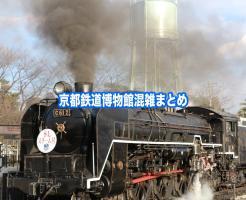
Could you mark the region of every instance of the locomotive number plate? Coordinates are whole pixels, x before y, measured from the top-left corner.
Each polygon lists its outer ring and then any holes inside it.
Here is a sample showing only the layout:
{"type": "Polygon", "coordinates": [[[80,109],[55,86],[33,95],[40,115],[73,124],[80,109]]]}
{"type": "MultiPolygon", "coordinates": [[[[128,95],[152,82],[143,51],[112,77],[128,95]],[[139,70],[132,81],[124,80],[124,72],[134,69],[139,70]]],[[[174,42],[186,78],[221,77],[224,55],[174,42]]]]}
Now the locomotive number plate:
{"type": "Polygon", "coordinates": [[[69,109],[54,109],[53,114],[54,117],[67,117],[71,116],[71,110],[69,109]]]}

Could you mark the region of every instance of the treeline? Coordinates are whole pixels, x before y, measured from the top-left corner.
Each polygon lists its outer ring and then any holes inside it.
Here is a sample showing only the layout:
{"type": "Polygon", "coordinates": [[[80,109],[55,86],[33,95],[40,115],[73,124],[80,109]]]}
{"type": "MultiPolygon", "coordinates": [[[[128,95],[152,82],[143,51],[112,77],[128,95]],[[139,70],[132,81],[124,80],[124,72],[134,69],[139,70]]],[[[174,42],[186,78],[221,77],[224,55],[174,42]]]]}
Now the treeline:
{"type": "MultiPolygon", "coordinates": [[[[0,124],[19,124],[23,111],[31,104],[39,101],[39,99],[48,95],[52,96],[52,90],[55,82],[57,81],[64,80],[73,83],[74,81],[72,75],[67,71],[67,67],[65,62],[45,59],[45,57],[37,57],[31,56],[28,52],[15,50],[0,45],[0,124]]],[[[129,70],[126,70],[126,67],[121,67],[113,63],[104,60],[99,63],[95,74],[94,89],[97,91],[125,91],[129,90],[129,70]]],[[[211,107],[217,110],[230,109],[231,105],[230,100],[227,96],[223,94],[224,89],[215,84],[208,83],[207,85],[204,85],[203,89],[198,91],[183,90],[188,92],[191,100],[191,105],[200,106],[211,107]]],[[[243,103],[242,108],[239,113],[242,117],[242,115],[246,117],[246,103],[243,103]]]]}
{"type": "Polygon", "coordinates": [[[23,51],[22,52],[15,50],[2,46],[0,46],[0,124],[19,124],[21,115],[28,104],[38,100],[41,95],[47,93],[50,84],[54,75],[51,66],[43,59],[39,58],[35,58],[29,55],[23,51]]]}

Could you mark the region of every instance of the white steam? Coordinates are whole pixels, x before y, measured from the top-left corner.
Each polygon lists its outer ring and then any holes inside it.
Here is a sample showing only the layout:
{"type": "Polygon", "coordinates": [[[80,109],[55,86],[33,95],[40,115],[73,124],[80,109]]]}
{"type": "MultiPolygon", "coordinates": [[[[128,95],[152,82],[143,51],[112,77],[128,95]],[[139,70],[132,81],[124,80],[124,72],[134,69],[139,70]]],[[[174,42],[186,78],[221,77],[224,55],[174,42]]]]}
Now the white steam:
{"type": "Polygon", "coordinates": [[[192,186],[189,192],[184,195],[178,200],[213,200],[213,192],[211,188],[210,189],[209,184],[205,183],[201,183],[200,180],[200,174],[197,174],[194,179],[193,185],[192,186]]]}

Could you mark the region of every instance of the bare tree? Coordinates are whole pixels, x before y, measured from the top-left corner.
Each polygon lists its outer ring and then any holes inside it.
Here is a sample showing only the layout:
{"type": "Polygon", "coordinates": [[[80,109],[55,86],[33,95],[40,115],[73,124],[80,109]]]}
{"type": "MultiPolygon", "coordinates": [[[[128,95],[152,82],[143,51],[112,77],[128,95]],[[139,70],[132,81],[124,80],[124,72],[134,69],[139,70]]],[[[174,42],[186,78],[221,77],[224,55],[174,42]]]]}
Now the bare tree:
{"type": "Polygon", "coordinates": [[[17,123],[18,120],[21,113],[25,108],[27,102],[30,102],[48,91],[46,90],[53,80],[52,78],[54,75],[53,71],[45,60],[35,58],[31,58],[29,55],[22,52],[21,53],[5,47],[0,47],[0,82],[1,86],[0,95],[0,103],[1,107],[0,110],[0,115],[2,120],[0,123],[17,123]]]}
{"type": "Polygon", "coordinates": [[[198,106],[202,106],[216,109],[217,110],[223,110],[228,108],[229,104],[229,98],[222,92],[224,91],[222,86],[220,86],[216,83],[213,83],[209,82],[202,87],[201,86],[202,89],[197,90],[190,92],[190,98],[192,102],[192,104],[198,106]]]}

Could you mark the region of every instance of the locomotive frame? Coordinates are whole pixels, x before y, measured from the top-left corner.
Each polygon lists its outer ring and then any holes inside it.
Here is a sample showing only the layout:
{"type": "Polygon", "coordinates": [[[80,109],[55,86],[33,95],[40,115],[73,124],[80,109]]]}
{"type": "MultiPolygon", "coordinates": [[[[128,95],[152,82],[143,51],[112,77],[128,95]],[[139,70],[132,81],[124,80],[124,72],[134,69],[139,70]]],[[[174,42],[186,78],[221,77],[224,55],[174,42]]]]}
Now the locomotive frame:
{"type": "MultiPolygon", "coordinates": [[[[56,99],[45,99],[29,108],[22,118],[20,171],[3,174],[3,186],[2,193],[3,199],[59,199],[98,199],[121,195],[123,199],[166,199],[180,196],[188,190],[194,177],[198,172],[202,174],[202,178],[207,180],[215,188],[232,184],[239,185],[244,182],[244,159],[240,159],[243,144],[241,139],[243,135],[238,135],[237,120],[236,116],[223,112],[218,112],[211,109],[199,107],[190,107],[172,114],[166,110],[144,109],[82,109],[64,110],[59,114],[56,99]],[[35,145],[37,135],[43,128],[50,128],[57,133],[59,140],[56,149],[47,155],[38,151],[35,145]]],[[[75,92],[84,92],[83,88],[92,88],[88,84],[76,83],[75,92]]]]}

